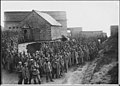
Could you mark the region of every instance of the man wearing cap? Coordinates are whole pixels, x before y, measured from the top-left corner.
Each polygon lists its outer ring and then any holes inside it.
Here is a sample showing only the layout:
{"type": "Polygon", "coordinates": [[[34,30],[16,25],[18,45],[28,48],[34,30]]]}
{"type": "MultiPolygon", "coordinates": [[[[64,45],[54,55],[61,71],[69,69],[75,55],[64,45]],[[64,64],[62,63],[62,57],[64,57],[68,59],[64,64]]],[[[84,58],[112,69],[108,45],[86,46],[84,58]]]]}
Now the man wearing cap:
{"type": "Polygon", "coordinates": [[[32,72],[31,68],[33,64],[33,59],[30,59],[28,62],[28,67],[30,75],[29,82],[30,85],[31,83],[32,76],[32,72]]]}
{"type": "Polygon", "coordinates": [[[37,78],[39,84],[41,84],[41,81],[39,76],[39,72],[38,68],[39,68],[38,64],[34,64],[33,66],[32,64],[32,70],[31,68],[32,72],[32,77],[34,81],[34,84],[38,83],[36,81],[37,78]]]}
{"type": "Polygon", "coordinates": [[[19,79],[18,84],[22,84],[23,78],[22,72],[23,70],[22,62],[19,62],[19,65],[17,66],[18,76],[19,79]]]}
{"type": "Polygon", "coordinates": [[[30,76],[29,71],[27,65],[28,67],[28,63],[26,63],[28,62],[24,63],[23,71],[22,75],[23,73],[24,83],[24,84],[28,84],[28,81],[30,76]]]}

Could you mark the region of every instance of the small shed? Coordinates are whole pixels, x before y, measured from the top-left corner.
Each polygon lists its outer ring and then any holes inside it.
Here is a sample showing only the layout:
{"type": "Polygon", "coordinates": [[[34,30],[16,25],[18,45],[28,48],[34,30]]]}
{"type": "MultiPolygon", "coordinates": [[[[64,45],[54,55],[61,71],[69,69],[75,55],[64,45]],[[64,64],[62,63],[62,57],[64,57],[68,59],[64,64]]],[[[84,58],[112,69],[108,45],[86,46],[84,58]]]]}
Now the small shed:
{"type": "Polygon", "coordinates": [[[41,13],[43,12],[33,10],[24,20],[20,22],[19,27],[21,27],[21,34],[23,34],[25,39],[25,40],[32,41],[30,40],[37,41],[45,41],[52,40],[56,39],[61,38],[61,32],[60,32],[62,25],[58,22],[52,17],[46,13],[41,13]]]}

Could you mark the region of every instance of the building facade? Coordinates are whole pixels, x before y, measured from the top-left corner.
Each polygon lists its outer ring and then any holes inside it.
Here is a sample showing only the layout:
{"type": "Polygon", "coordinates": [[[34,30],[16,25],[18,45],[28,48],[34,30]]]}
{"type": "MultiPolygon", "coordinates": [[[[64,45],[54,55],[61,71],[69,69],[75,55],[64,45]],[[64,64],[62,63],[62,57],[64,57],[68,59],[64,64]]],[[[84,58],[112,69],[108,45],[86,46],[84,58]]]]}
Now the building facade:
{"type": "Polygon", "coordinates": [[[61,35],[65,35],[66,37],[67,31],[67,23],[63,23],[66,22],[66,13],[63,11],[43,11],[45,12],[37,11],[33,10],[32,12],[5,12],[5,25],[4,25],[7,30],[17,31],[21,32],[21,36],[23,35],[26,41],[27,40],[32,41],[32,40],[34,41],[45,40],[43,41],[48,40],[52,40],[56,39],[61,38],[61,35]]]}
{"type": "Polygon", "coordinates": [[[80,36],[89,38],[90,37],[95,37],[99,38],[103,36],[103,32],[101,31],[81,31],[80,34],[80,36]]]}
{"type": "Polygon", "coordinates": [[[82,27],[71,27],[67,29],[71,32],[70,33],[71,37],[74,38],[78,37],[80,32],[82,31],[82,27]]]}
{"type": "Polygon", "coordinates": [[[58,22],[62,25],[61,30],[61,35],[67,36],[67,19],[66,15],[67,15],[65,11],[42,11],[40,12],[46,13],[50,15],[52,17],[58,22]]]}

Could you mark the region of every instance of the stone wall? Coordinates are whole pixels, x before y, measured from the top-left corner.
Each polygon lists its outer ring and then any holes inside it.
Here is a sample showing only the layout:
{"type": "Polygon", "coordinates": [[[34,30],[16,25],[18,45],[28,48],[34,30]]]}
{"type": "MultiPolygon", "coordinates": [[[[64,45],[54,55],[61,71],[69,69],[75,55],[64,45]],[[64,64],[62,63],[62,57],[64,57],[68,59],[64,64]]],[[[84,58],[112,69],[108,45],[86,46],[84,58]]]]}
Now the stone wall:
{"type": "Polygon", "coordinates": [[[116,35],[114,34],[118,33],[118,25],[114,25],[112,26],[111,27],[111,36],[116,35]]]}
{"type": "Polygon", "coordinates": [[[33,37],[34,41],[45,40],[51,40],[51,36],[49,35],[51,35],[50,28],[51,30],[50,26],[51,27],[49,23],[44,20],[44,19],[34,12],[30,14],[26,19],[21,22],[20,27],[23,27],[25,25],[29,26],[29,29],[31,29],[32,33],[30,34],[34,36],[33,37]]]}

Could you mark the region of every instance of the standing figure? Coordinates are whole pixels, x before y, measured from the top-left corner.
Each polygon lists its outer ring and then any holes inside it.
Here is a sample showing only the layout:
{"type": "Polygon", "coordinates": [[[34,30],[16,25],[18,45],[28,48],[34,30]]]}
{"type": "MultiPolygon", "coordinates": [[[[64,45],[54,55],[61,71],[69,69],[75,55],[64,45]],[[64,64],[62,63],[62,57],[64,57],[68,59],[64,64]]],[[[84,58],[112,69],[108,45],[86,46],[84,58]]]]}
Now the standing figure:
{"type": "Polygon", "coordinates": [[[78,53],[76,49],[75,53],[76,65],[78,65],[78,56],[79,58],[78,53]]]}
{"type": "Polygon", "coordinates": [[[57,78],[60,78],[60,64],[59,59],[58,57],[56,61],[57,69],[57,78]]]}
{"type": "Polygon", "coordinates": [[[35,63],[33,64],[32,64],[31,68],[32,76],[31,81],[33,78],[34,84],[37,84],[37,81],[35,80],[38,80],[38,83],[41,84],[41,81],[39,76],[39,72],[38,68],[35,63]]]}
{"type": "Polygon", "coordinates": [[[69,51],[68,55],[69,59],[69,64],[68,62],[70,68],[71,66],[71,52],[69,51]]]}
{"type": "Polygon", "coordinates": [[[60,69],[61,67],[60,72],[61,77],[62,76],[64,72],[64,61],[62,56],[60,56],[60,69]]]}
{"type": "Polygon", "coordinates": [[[29,64],[25,63],[24,62],[23,73],[24,84],[28,84],[28,81],[30,76],[29,71],[27,65],[29,64]]]}
{"type": "Polygon", "coordinates": [[[52,78],[57,78],[57,63],[55,57],[52,61],[52,78]]]}
{"type": "Polygon", "coordinates": [[[54,81],[52,79],[52,73],[51,75],[52,69],[51,64],[48,60],[47,58],[46,61],[44,65],[45,69],[44,67],[46,75],[46,80],[48,83],[48,79],[49,77],[50,81],[54,81]]]}
{"type": "Polygon", "coordinates": [[[19,79],[18,84],[22,84],[23,80],[23,73],[22,75],[23,69],[22,62],[19,62],[18,67],[17,65],[18,77],[19,79]]]}
{"type": "Polygon", "coordinates": [[[72,54],[71,57],[72,63],[72,67],[74,65],[75,57],[75,49],[73,49],[71,53],[72,54]]]}
{"type": "Polygon", "coordinates": [[[65,57],[65,70],[67,73],[68,69],[68,61],[69,61],[68,57],[68,53],[66,51],[65,55],[64,59],[65,57]]]}

